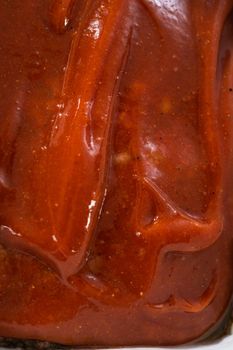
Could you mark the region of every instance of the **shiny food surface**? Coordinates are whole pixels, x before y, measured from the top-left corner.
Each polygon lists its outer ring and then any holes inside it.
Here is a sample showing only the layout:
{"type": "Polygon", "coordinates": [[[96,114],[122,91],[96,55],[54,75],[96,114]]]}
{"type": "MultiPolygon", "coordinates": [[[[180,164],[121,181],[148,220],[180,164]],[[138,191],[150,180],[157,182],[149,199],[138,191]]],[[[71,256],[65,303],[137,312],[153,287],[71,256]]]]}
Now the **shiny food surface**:
{"type": "Polygon", "coordinates": [[[92,345],[172,345],[196,340],[218,325],[229,307],[232,294],[233,224],[233,102],[233,0],[227,0],[23,0],[0,0],[0,256],[0,336],[46,340],[65,344],[92,345]]]}

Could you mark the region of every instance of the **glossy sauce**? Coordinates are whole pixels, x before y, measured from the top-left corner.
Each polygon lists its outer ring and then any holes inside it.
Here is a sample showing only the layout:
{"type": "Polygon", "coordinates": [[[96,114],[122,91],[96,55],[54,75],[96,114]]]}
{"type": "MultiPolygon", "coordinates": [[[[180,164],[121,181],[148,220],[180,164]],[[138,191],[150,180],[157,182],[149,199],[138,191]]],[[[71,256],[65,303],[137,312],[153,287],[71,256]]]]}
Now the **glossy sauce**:
{"type": "Polygon", "coordinates": [[[233,45],[233,0],[151,0],[23,0],[1,0],[0,5],[0,290],[0,336],[37,339],[65,344],[86,345],[173,345],[197,340],[218,326],[229,308],[232,295],[233,155],[233,45]]]}

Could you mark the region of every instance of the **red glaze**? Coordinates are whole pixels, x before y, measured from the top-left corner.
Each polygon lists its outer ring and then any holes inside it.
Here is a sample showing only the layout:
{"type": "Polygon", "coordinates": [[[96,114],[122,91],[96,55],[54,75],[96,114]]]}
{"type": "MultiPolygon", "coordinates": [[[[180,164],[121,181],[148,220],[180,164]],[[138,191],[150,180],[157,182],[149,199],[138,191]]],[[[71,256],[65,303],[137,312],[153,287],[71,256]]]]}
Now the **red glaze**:
{"type": "Polygon", "coordinates": [[[48,0],[1,0],[0,5],[0,236],[0,336],[39,339],[66,344],[87,345],[172,345],[193,341],[207,334],[220,323],[229,307],[232,294],[233,156],[233,49],[232,45],[233,23],[233,0],[48,0]]]}

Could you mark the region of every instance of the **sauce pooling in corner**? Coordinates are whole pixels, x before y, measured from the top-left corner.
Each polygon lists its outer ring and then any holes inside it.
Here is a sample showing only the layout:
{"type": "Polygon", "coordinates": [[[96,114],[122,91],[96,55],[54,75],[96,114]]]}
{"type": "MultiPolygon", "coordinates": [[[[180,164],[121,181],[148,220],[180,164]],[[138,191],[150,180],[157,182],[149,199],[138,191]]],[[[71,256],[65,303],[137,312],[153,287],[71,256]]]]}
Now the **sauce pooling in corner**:
{"type": "Polygon", "coordinates": [[[196,341],[209,334],[220,325],[230,307],[233,285],[232,277],[233,201],[232,177],[233,173],[233,49],[232,45],[233,23],[233,2],[229,0],[170,0],[95,0],[23,0],[1,0],[0,5],[0,286],[0,336],[44,340],[52,342],[85,346],[156,345],[173,345],[196,341]]]}

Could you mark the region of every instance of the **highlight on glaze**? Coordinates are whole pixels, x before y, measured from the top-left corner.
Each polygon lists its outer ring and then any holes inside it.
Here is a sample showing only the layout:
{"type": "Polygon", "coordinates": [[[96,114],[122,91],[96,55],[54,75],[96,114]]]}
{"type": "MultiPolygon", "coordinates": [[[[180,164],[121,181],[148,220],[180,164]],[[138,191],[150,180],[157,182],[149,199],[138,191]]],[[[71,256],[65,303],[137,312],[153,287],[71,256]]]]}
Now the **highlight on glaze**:
{"type": "Polygon", "coordinates": [[[51,23],[57,33],[61,34],[64,33],[68,26],[71,20],[72,13],[72,9],[75,3],[75,0],[54,0],[50,11],[51,23]]]}

